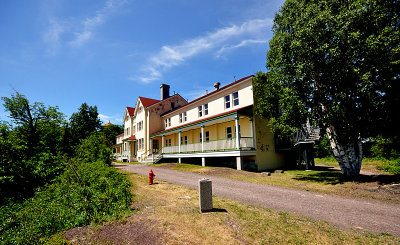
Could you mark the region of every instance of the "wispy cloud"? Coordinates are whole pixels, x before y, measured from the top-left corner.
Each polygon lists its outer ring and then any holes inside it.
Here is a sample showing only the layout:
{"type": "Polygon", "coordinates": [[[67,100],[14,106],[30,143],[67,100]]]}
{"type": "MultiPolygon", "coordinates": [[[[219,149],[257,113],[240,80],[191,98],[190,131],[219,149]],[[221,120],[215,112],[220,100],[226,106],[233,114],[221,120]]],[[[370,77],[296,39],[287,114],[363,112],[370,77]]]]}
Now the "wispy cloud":
{"type": "Polygon", "coordinates": [[[123,119],[122,121],[121,115],[109,116],[103,114],[99,114],[99,117],[103,123],[106,123],[110,121],[116,123],[122,123],[123,119]]]}
{"type": "Polygon", "coordinates": [[[224,46],[217,51],[215,55],[217,58],[221,57],[223,53],[229,52],[235,49],[255,44],[266,44],[267,42],[267,40],[244,40],[239,43],[234,45],[224,46]]]}
{"type": "Polygon", "coordinates": [[[232,49],[247,45],[256,44],[260,42],[255,38],[265,35],[262,34],[267,32],[267,28],[272,26],[272,19],[268,18],[264,19],[255,19],[247,21],[239,25],[234,25],[222,28],[215,31],[199,37],[183,41],[181,44],[169,46],[163,46],[158,53],[150,57],[147,64],[142,69],[143,75],[138,78],[132,77],[129,79],[134,80],[138,80],[144,83],[148,83],[162,78],[162,72],[172,68],[181,64],[189,58],[204,52],[212,50],[218,50],[222,55],[223,49],[232,49]],[[235,45],[231,43],[239,43],[235,45]]]}
{"type": "Polygon", "coordinates": [[[67,21],[68,20],[58,20],[54,17],[50,18],[49,22],[49,26],[47,30],[43,35],[43,41],[49,45],[48,48],[49,53],[55,54],[58,50],[64,43],[68,43],[71,47],[76,48],[81,47],[89,42],[95,35],[96,28],[104,24],[108,18],[113,15],[116,11],[118,9],[128,2],[128,0],[107,0],[104,5],[101,9],[95,11],[93,16],[90,16],[80,20],[78,20],[71,18],[67,21]],[[62,40],[62,36],[69,36],[72,34],[73,38],[68,40],[62,40]]]}

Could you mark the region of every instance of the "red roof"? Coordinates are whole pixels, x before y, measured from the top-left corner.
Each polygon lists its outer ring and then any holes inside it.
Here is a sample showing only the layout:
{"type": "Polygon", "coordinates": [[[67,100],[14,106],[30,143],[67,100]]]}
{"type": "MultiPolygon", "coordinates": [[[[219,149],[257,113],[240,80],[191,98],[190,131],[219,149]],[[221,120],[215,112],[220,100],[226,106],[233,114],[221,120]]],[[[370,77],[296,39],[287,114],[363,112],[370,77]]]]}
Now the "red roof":
{"type": "Polygon", "coordinates": [[[136,108],[130,107],[126,107],[127,111],[128,109],[129,116],[133,117],[132,116],[134,115],[135,109],[136,108]]]}
{"type": "Polygon", "coordinates": [[[159,100],[157,100],[143,97],[139,96],[139,98],[142,104],[145,108],[151,106],[151,105],[156,103],[161,101],[159,100]]]}
{"type": "Polygon", "coordinates": [[[177,110],[179,110],[187,106],[188,106],[193,103],[211,95],[227,88],[238,83],[248,79],[249,78],[254,77],[254,75],[249,75],[251,76],[247,76],[229,84],[219,89],[213,91],[209,93],[194,100],[193,100],[186,104],[176,108],[175,110],[168,112],[162,115],[163,116],[171,113],[177,110]]]}
{"type": "Polygon", "coordinates": [[[123,141],[130,140],[136,140],[135,134],[134,136],[131,136],[125,139],[123,139],[123,141]]]}
{"type": "Polygon", "coordinates": [[[106,126],[113,125],[109,122],[103,125],[101,126],[106,126]]]}

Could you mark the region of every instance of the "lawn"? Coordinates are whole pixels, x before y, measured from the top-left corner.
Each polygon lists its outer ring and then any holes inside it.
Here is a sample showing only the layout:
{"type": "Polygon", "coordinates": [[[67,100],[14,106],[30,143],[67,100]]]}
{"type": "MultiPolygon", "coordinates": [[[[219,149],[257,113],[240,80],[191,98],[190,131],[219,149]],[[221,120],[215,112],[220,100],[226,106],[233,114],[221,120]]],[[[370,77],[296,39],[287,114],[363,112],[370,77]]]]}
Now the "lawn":
{"type": "Polygon", "coordinates": [[[324,222],[314,220],[294,214],[283,212],[278,212],[271,210],[243,204],[235,201],[213,197],[215,212],[200,214],[198,204],[198,191],[188,188],[160,181],[153,185],[148,185],[146,177],[133,174],[125,173],[132,182],[132,192],[135,196],[132,207],[137,211],[131,216],[118,221],[107,223],[99,227],[83,227],[70,230],[65,233],[66,238],[75,243],[108,244],[118,243],[122,244],[134,241],[138,243],[165,244],[400,244],[400,238],[385,234],[375,234],[349,229],[342,229],[324,222]]]}

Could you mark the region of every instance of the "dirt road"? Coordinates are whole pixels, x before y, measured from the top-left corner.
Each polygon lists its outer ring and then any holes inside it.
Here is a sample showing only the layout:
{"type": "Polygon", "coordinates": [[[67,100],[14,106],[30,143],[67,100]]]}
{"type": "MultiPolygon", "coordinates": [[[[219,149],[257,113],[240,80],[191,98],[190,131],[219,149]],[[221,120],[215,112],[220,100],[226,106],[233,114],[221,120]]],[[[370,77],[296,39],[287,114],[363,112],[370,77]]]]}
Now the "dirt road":
{"type": "MultiPolygon", "coordinates": [[[[212,179],[213,193],[220,198],[227,198],[254,205],[279,211],[291,212],[318,220],[324,220],[336,225],[347,228],[352,228],[364,230],[374,233],[389,233],[400,237],[400,205],[387,204],[375,201],[369,201],[359,200],[327,195],[304,191],[258,184],[250,183],[228,179],[220,177],[178,171],[160,168],[153,169],[156,175],[156,180],[160,180],[197,189],[198,187],[198,180],[202,178],[207,178],[212,179]]],[[[148,175],[151,166],[123,164],[114,164],[116,168],[142,175],[148,175]]]]}

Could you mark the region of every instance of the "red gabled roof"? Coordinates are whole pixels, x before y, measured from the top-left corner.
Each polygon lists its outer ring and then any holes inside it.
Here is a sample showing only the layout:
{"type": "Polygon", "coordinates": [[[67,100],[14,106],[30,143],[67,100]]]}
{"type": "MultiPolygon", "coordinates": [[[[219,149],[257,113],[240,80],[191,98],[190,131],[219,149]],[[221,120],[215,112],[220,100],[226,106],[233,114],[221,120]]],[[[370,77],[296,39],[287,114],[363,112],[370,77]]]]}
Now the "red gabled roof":
{"type": "Polygon", "coordinates": [[[139,98],[142,104],[145,108],[151,106],[151,105],[156,103],[161,101],[159,100],[157,100],[143,97],[139,96],[139,98]]]}
{"type": "Polygon", "coordinates": [[[127,138],[123,139],[123,141],[132,140],[136,140],[136,138],[134,134],[133,136],[131,136],[127,138]]]}
{"type": "Polygon", "coordinates": [[[130,117],[132,117],[134,115],[135,109],[136,108],[130,107],[126,107],[126,108],[128,111],[130,117]]]}
{"type": "Polygon", "coordinates": [[[189,102],[186,104],[176,108],[176,109],[166,113],[161,116],[163,116],[171,113],[177,110],[179,110],[196,102],[202,99],[218,92],[238,83],[248,79],[249,78],[254,77],[254,75],[249,75],[251,76],[247,76],[229,84],[219,89],[213,91],[207,94],[189,102]]]}

